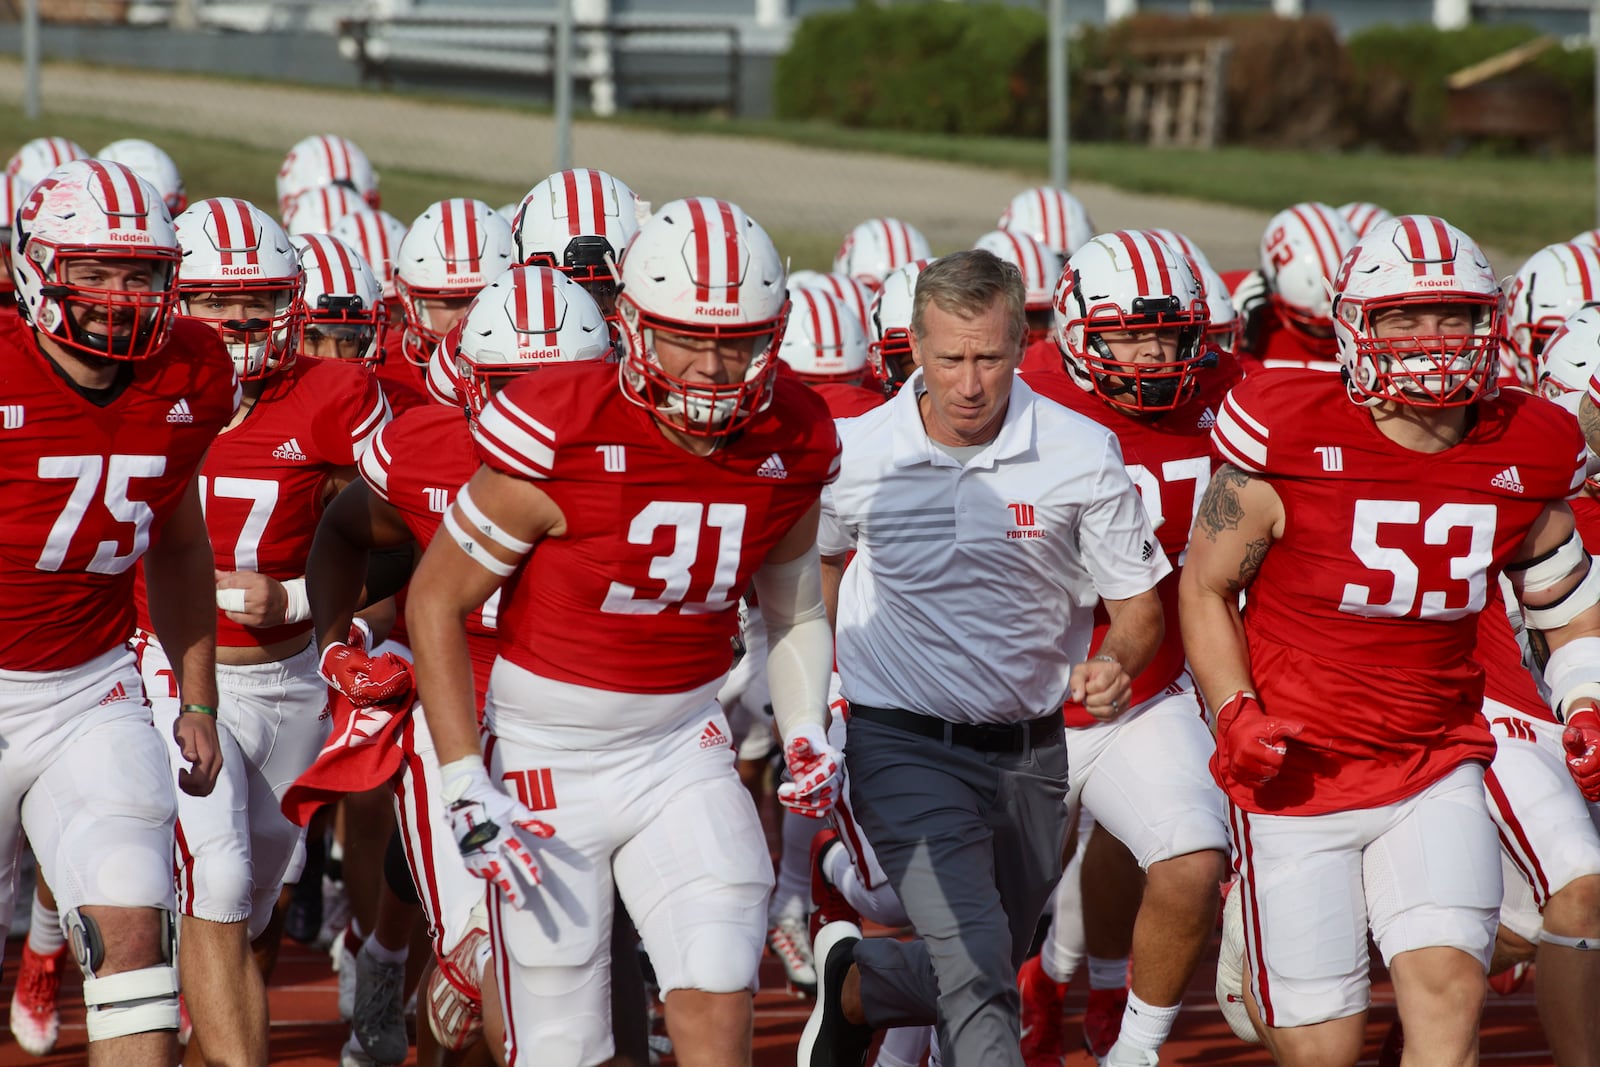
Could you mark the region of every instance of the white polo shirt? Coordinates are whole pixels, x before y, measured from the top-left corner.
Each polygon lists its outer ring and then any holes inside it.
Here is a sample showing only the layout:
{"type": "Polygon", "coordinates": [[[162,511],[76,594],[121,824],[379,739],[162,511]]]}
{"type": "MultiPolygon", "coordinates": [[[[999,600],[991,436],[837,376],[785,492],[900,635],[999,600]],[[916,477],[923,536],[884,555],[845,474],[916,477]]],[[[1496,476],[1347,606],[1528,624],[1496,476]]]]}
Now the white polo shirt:
{"type": "Polygon", "coordinates": [[[1098,598],[1125,599],[1151,589],[1171,570],[1124,466],[1118,441],[1110,430],[1037,394],[1016,377],[1003,424],[996,438],[963,465],[928,440],[917,403],[924,388],[919,370],[890,402],[862,416],[837,422],[844,453],[839,479],[823,491],[819,547],[825,556],[857,551],[840,588],[837,624],[837,662],[844,697],[855,703],[908,710],[955,722],[1008,723],[1058,711],[1068,690],[1071,666],[1087,656],[1098,598]]]}

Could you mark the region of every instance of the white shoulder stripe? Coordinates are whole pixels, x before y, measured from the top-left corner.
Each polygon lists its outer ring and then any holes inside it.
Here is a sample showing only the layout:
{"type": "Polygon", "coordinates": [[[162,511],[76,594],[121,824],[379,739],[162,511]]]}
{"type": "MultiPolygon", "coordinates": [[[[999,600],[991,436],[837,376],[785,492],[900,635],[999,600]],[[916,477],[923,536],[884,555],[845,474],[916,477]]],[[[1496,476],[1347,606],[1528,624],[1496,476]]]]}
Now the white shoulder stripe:
{"type": "Polygon", "coordinates": [[[1230,463],[1247,470],[1264,471],[1268,461],[1268,450],[1265,444],[1248,435],[1234,419],[1232,410],[1226,405],[1218,411],[1212,434],[1212,440],[1230,463]]]}
{"type": "MultiPolygon", "coordinates": [[[[554,459],[554,450],[545,445],[536,445],[530,456],[525,441],[522,449],[510,447],[499,438],[489,424],[488,416],[494,411],[492,407],[485,410],[474,432],[475,439],[484,450],[498,459],[509,468],[531,478],[540,479],[549,478],[549,468],[554,459]]],[[[500,418],[499,423],[504,424],[504,420],[500,418]]]]}
{"type": "Polygon", "coordinates": [[[1236,416],[1238,420],[1254,432],[1255,436],[1265,443],[1269,437],[1269,429],[1251,416],[1235,399],[1231,390],[1224,398],[1224,405],[1226,409],[1236,416]]]}
{"type": "Polygon", "coordinates": [[[388,458],[380,452],[381,437],[374,445],[361,454],[358,460],[359,473],[382,499],[389,501],[388,472],[388,458]]]}

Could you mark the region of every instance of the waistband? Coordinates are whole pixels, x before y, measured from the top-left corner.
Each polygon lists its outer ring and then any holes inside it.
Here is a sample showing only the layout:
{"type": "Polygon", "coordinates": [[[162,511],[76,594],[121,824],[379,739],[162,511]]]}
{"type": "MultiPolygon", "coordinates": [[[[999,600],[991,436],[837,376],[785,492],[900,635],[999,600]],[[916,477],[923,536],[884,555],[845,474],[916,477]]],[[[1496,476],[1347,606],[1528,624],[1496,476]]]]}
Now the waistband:
{"type": "Polygon", "coordinates": [[[956,723],[905,710],[850,704],[849,714],[860,719],[948,744],[958,745],[982,752],[1020,753],[1030,747],[1039,747],[1059,741],[1063,737],[1064,725],[1060,713],[1051,713],[1031,720],[1005,724],[984,724],[956,723]]]}

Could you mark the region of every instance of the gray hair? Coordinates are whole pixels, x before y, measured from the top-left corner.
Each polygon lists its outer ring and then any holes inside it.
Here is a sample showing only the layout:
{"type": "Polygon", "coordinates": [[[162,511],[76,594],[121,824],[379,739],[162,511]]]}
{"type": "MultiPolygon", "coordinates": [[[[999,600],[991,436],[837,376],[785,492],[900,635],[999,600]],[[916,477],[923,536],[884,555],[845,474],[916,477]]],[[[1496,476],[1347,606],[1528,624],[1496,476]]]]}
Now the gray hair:
{"type": "Polygon", "coordinates": [[[985,313],[998,301],[1003,300],[1012,326],[1012,341],[1020,345],[1027,332],[1025,285],[1019,268],[984,249],[969,249],[943,256],[933,261],[919,274],[914,292],[911,329],[919,340],[925,337],[925,310],[930,301],[945,312],[971,318],[985,313]]]}

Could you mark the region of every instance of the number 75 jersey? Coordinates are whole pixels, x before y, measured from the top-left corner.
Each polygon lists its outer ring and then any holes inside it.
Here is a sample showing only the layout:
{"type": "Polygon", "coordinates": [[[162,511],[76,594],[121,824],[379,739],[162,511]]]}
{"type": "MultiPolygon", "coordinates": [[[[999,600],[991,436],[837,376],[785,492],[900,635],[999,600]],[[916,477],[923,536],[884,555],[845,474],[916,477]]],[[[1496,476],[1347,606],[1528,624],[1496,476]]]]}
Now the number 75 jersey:
{"type": "Polygon", "coordinates": [[[84,663],[132,637],[134,566],[175,511],[217,432],[231,418],[239,399],[230,359],[213,331],[187,320],[176,320],[168,344],[148,358],[131,363],[129,385],[102,407],[75,390],[40,351],[30,329],[15,318],[0,330],[0,497],[7,513],[0,543],[0,669],[33,672],[64,670],[84,663]]]}
{"type": "Polygon", "coordinates": [[[837,475],[840,444],[823,400],[795,379],[778,376],[769,409],[707,456],[695,456],[664,438],[652,415],[629,401],[619,389],[616,364],[555,365],[512,380],[485,409],[475,431],[481,460],[499,473],[532,481],[560,507],[567,523],[565,536],[543,540],[502,590],[499,655],[536,675],[579,686],[626,693],[681,694],[717,681],[730,667],[740,599],[770,550],[818,500],[822,487],[837,475]]]}
{"type": "Polygon", "coordinates": [[[1246,809],[1316,811],[1380,805],[1421,789],[1467,759],[1489,760],[1495,747],[1480,716],[1484,673],[1473,658],[1479,613],[1490,603],[1500,575],[1546,507],[1575,493],[1585,477],[1585,447],[1574,418],[1548,401],[1515,390],[1473,406],[1474,419],[1461,442],[1439,453],[1412,452],[1383,436],[1369,411],[1351,402],[1339,377],[1310,370],[1259,371],[1234,388],[1218,413],[1212,442],[1225,462],[1268,479],[1286,510],[1283,536],[1271,545],[1247,594],[1245,629],[1258,691],[1268,712],[1308,724],[1294,748],[1301,755],[1246,809]]]}

